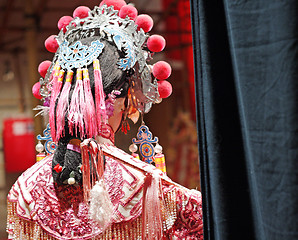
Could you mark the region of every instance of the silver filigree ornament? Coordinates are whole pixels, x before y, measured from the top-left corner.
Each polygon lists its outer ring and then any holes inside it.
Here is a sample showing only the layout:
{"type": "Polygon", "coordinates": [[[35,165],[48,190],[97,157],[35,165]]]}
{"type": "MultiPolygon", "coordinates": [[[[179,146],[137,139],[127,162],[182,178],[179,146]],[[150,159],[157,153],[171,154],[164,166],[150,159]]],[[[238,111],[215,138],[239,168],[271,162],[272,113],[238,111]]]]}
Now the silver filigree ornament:
{"type": "Polygon", "coordinates": [[[60,51],[59,58],[58,60],[61,67],[65,69],[79,68],[83,66],[87,66],[92,63],[94,59],[95,59],[101,54],[104,47],[104,44],[102,43],[98,40],[91,42],[90,46],[83,45],[80,41],[76,41],[73,45],[69,45],[69,41],[65,40],[64,41],[60,46],[60,51]]]}
{"type": "MultiPolygon", "coordinates": [[[[131,85],[134,102],[135,107],[141,112],[146,113],[150,110],[152,105],[159,97],[157,89],[157,81],[152,77],[150,68],[147,63],[151,56],[149,51],[144,48],[148,36],[142,29],[138,30],[135,22],[128,17],[124,19],[118,16],[118,10],[114,10],[113,6],[108,7],[104,5],[100,7],[96,7],[89,13],[88,17],[81,19],[77,17],[70,22],[65,33],[61,30],[56,38],[60,48],[56,52],[54,59],[59,61],[61,67],[66,69],[89,65],[101,52],[104,46],[100,45],[100,41],[93,41],[89,47],[78,40],[90,37],[94,37],[103,38],[115,44],[119,51],[123,51],[125,56],[118,61],[119,68],[125,71],[130,69],[134,69],[134,73],[131,79],[131,85]],[[77,49],[83,49],[82,53],[75,55],[74,52],[77,49]],[[69,46],[69,42],[75,43],[69,46]]],[[[46,90],[48,87],[50,76],[53,66],[46,76],[44,81],[41,81],[42,88],[41,95],[45,98],[50,96],[51,89],[46,90]]]]}
{"type": "Polygon", "coordinates": [[[57,145],[53,142],[50,131],[50,126],[48,123],[46,129],[44,129],[42,137],[40,134],[36,136],[37,140],[41,141],[45,141],[44,146],[47,153],[48,154],[53,154],[55,151],[57,147],[57,145]]]}

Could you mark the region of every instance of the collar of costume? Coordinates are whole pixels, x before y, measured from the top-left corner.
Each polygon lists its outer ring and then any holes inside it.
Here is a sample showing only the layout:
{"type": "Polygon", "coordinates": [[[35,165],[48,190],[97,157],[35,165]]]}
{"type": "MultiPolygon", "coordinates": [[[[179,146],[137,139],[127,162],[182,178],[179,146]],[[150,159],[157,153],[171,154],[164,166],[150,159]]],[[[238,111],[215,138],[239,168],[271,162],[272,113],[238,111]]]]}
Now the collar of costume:
{"type": "MultiPolygon", "coordinates": [[[[56,185],[53,181],[51,168],[53,155],[50,155],[36,164],[25,172],[20,177],[9,193],[8,200],[16,204],[15,210],[17,215],[23,219],[36,222],[48,233],[52,236],[60,240],[77,239],[87,239],[94,238],[103,232],[102,228],[88,217],[89,205],[83,201],[83,195],[82,186],[77,184],[71,185],[56,185]]],[[[110,153],[105,167],[104,178],[113,208],[112,224],[117,224],[137,220],[142,214],[143,189],[146,176],[140,169],[146,168],[150,173],[157,175],[163,175],[163,173],[151,166],[134,158],[130,155],[111,145],[107,144],[103,144],[104,154],[106,150],[110,153]],[[124,162],[120,162],[116,159],[121,156],[124,160],[124,162]],[[116,157],[112,157],[111,153],[115,155],[116,157]]],[[[176,212],[170,211],[168,215],[164,216],[163,220],[170,229],[174,223],[176,218],[176,212]],[[171,224],[168,224],[171,217],[171,224]]],[[[165,185],[163,188],[163,193],[172,192],[173,186],[169,188],[165,185]]]]}
{"type": "Polygon", "coordinates": [[[115,140],[115,134],[112,128],[109,124],[102,124],[101,129],[100,136],[104,138],[109,139],[112,143],[114,146],[115,140]]]}

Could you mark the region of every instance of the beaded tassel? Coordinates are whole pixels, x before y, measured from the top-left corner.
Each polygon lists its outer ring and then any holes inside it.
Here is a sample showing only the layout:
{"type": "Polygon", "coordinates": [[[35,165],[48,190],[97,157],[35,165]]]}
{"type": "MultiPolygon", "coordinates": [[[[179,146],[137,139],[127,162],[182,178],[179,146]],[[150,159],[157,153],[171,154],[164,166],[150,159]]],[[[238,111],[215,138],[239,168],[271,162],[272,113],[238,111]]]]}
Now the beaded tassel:
{"type": "Polygon", "coordinates": [[[64,135],[65,120],[65,116],[67,113],[68,108],[69,104],[69,94],[71,86],[73,75],[73,71],[69,70],[67,73],[66,80],[60,95],[59,100],[57,105],[56,116],[57,132],[56,136],[57,140],[64,135]]]}
{"type": "MultiPolygon", "coordinates": [[[[17,215],[16,210],[16,203],[8,201],[7,204],[8,213],[7,218],[7,231],[9,234],[10,239],[15,239],[30,240],[35,239],[52,240],[57,239],[48,234],[45,230],[41,228],[37,222],[24,220],[17,215]]],[[[111,225],[101,234],[91,238],[91,239],[96,240],[105,240],[116,239],[120,240],[129,239],[140,240],[142,237],[142,216],[141,216],[132,221],[125,222],[119,223],[115,223],[111,225]]],[[[161,209],[164,214],[163,219],[164,231],[169,230],[173,225],[177,217],[176,207],[176,193],[174,189],[165,194],[164,204],[161,209]]],[[[149,228],[151,227],[149,224],[149,228]]]]}
{"type": "Polygon", "coordinates": [[[51,240],[57,239],[51,236],[41,228],[37,222],[31,221],[26,220],[19,217],[16,212],[16,203],[8,201],[7,204],[8,208],[8,212],[7,221],[8,222],[7,227],[8,239],[13,239],[30,240],[34,239],[51,240]]]}

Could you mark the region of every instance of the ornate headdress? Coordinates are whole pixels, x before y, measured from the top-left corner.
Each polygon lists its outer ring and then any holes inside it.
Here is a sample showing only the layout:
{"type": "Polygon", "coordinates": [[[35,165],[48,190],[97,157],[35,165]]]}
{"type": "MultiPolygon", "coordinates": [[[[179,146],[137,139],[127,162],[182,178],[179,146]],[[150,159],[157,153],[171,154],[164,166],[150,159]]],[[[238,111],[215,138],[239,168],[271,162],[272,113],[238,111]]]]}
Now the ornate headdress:
{"type": "Polygon", "coordinates": [[[170,66],[165,62],[161,61],[152,66],[147,63],[151,58],[154,52],[162,51],[165,45],[165,39],[158,35],[148,36],[147,32],[152,28],[153,20],[147,15],[137,15],[136,9],[130,5],[123,6],[119,11],[105,4],[88,11],[88,7],[80,7],[76,9],[75,18],[63,17],[57,22],[61,30],[58,36],[51,36],[46,40],[45,45],[48,50],[56,53],[52,62],[47,61],[42,63],[39,68],[40,73],[45,76],[39,80],[40,87],[37,86],[35,91],[40,90],[34,94],[43,99],[45,106],[50,106],[50,122],[53,139],[57,140],[63,133],[66,112],[70,131],[74,128],[79,130],[81,136],[94,137],[100,130],[101,126],[106,120],[105,95],[103,91],[101,75],[98,57],[105,49],[105,40],[115,45],[123,54],[117,64],[119,69],[132,73],[130,80],[129,98],[132,108],[146,114],[151,108],[152,104],[160,102],[161,98],[167,97],[171,92],[171,84],[164,80],[169,77],[171,70],[170,66]],[[89,73],[87,67],[93,62],[95,87],[95,102],[93,99],[90,87],[89,73]],[[74,68],[76,72],[76,84],[69,104],[69,94],[74,68]],[[81,40],[92,37],[93,41],[86,44],[81,40]],[[55,104],[57,115],[54,120],[55,104]],[[89,112],[84,116],[83,111],[89,112]],[[67,72],[65,80],[63,75],[67,72]],[[147,18],[147,22],[143,20],[147,18]]]}

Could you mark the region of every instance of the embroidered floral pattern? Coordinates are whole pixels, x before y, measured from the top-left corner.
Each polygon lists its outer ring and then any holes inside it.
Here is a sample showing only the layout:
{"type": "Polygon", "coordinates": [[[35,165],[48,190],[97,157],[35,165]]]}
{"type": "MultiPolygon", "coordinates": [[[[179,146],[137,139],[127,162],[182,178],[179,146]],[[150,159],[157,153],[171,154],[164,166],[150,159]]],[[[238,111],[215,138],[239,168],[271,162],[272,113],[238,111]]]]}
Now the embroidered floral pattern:
{"type": "MultiPolygon", "coordinates": [[[[58,186],[53,183],[51,164],[51,157],[39,162],[25,172],[21,176],[10,192],[9,196],[9,200],[13,202],[18,202],[18,207],[17,211],[18,215],[37,222],[48,233],[58,239],[89,239],[100,234],[102,231],[97,224],[89,219],[88,214],[89,206],[83,202],[83,191],[81,185],[68,185],[58,186]],[[17,187],[22,183],[20,189],[17,187]]],[[[106,164],[105,175],[106,185],[115,209],[113,222],[118,223],[124,221],[131,221],[137,219],[141,213],[141,191],[143,182],[141,176],[143,176],[141,172],[133,171],[126,166],[109,157],[106,157],[106,164]]]]}
{"type": "Polygon", "coordinates": [[[187,192],[180,190],[182,189],[177,189],[177,200],[178,214],[177,219],[173,228],[173,232],[175,239],[184,240],[203,240],[203,230],[202,213],[201,196],[199,192],[192,190],[187,192]]]}
{"type": "MultiPolygon", "coordinates": [[[[61,240],[76,239],[92,239],[100,235],[102,231],[88,216],[88,206],[83,201],[82,188],[78,185],[57,186],[53,182],[51,170],[51,156],[42,160],[21,175],[19,179],[13,187],[8,197],[9,201],[16,203],[15,211],[20,218],[35,221],[47,234],[61,240]]],[[[106,159],[105,180],[107,184],[107,189],[110,195],[115,209],[113,223],[121,229],[127,222],[132,223],[137,223],[140,215],[142,210],[142,199],[143,173],[136,170],[111,158],[107,157],[106,159]]],[[[201,199],[200,193],[194,190],[188,190],[178,187],[170,186],[164,183],[161,190],[165,194],[176,193],[171,197],[167,197],[166,207],[173,216],[174,226],[167,224],[164,225],[164,237],[169,237],[169,239],[190,240],[196,239],[203,240],[202,214],[201,199]]],[[[14,230],[12,221],[8,226],[8,230],[14,230]]],[[[140,167],[145,163],[134,160],[140,167]]],[[[141,228],[136,231],[139,235],[141,228]]],[[[168,223],[169,218],[165,219],[168,223]]]]}
{"type": "Polygon", "coordinates": [[[54,185],[49,176],[51,176],[50,168],[42,168],[46,171],[41,171],[37,177],[35,186],[32,192],[32,197],[35,202],[35,208],[32,212],[33,217],[51,234],[68,239],[80,239],[87,236],[91,237],[101,233],[101,231],[95,222],[91,221],[88,217],[88,206],[83,201],[82,188],[78,185],[66,185],[60,186],[54,185]]]}
{"type": "Polygon", "coordinates": [[[124,195],[125,194],[123,190],[122,191],[123,185],[123,180],[122,171],[118,166],[117,162],[111,159],[110,158],[106,165],[105,173],[105,182],[107,186],[109,195],[110,195],[111,202],[115,205],[124,195]]]}
{"type": "Polygon", "coordinates": [[[111,201],[113,204],[115,209],[114,216],[114,222],[128,221],[134,219],[141,214],[141,206],[142,196],[141,192],[143,181],[140,177],[144,175],[136,171],[132,172],[128,167],[120,163],[112,158],[106,157],[105,174],[105,182],[111,201]]]}

